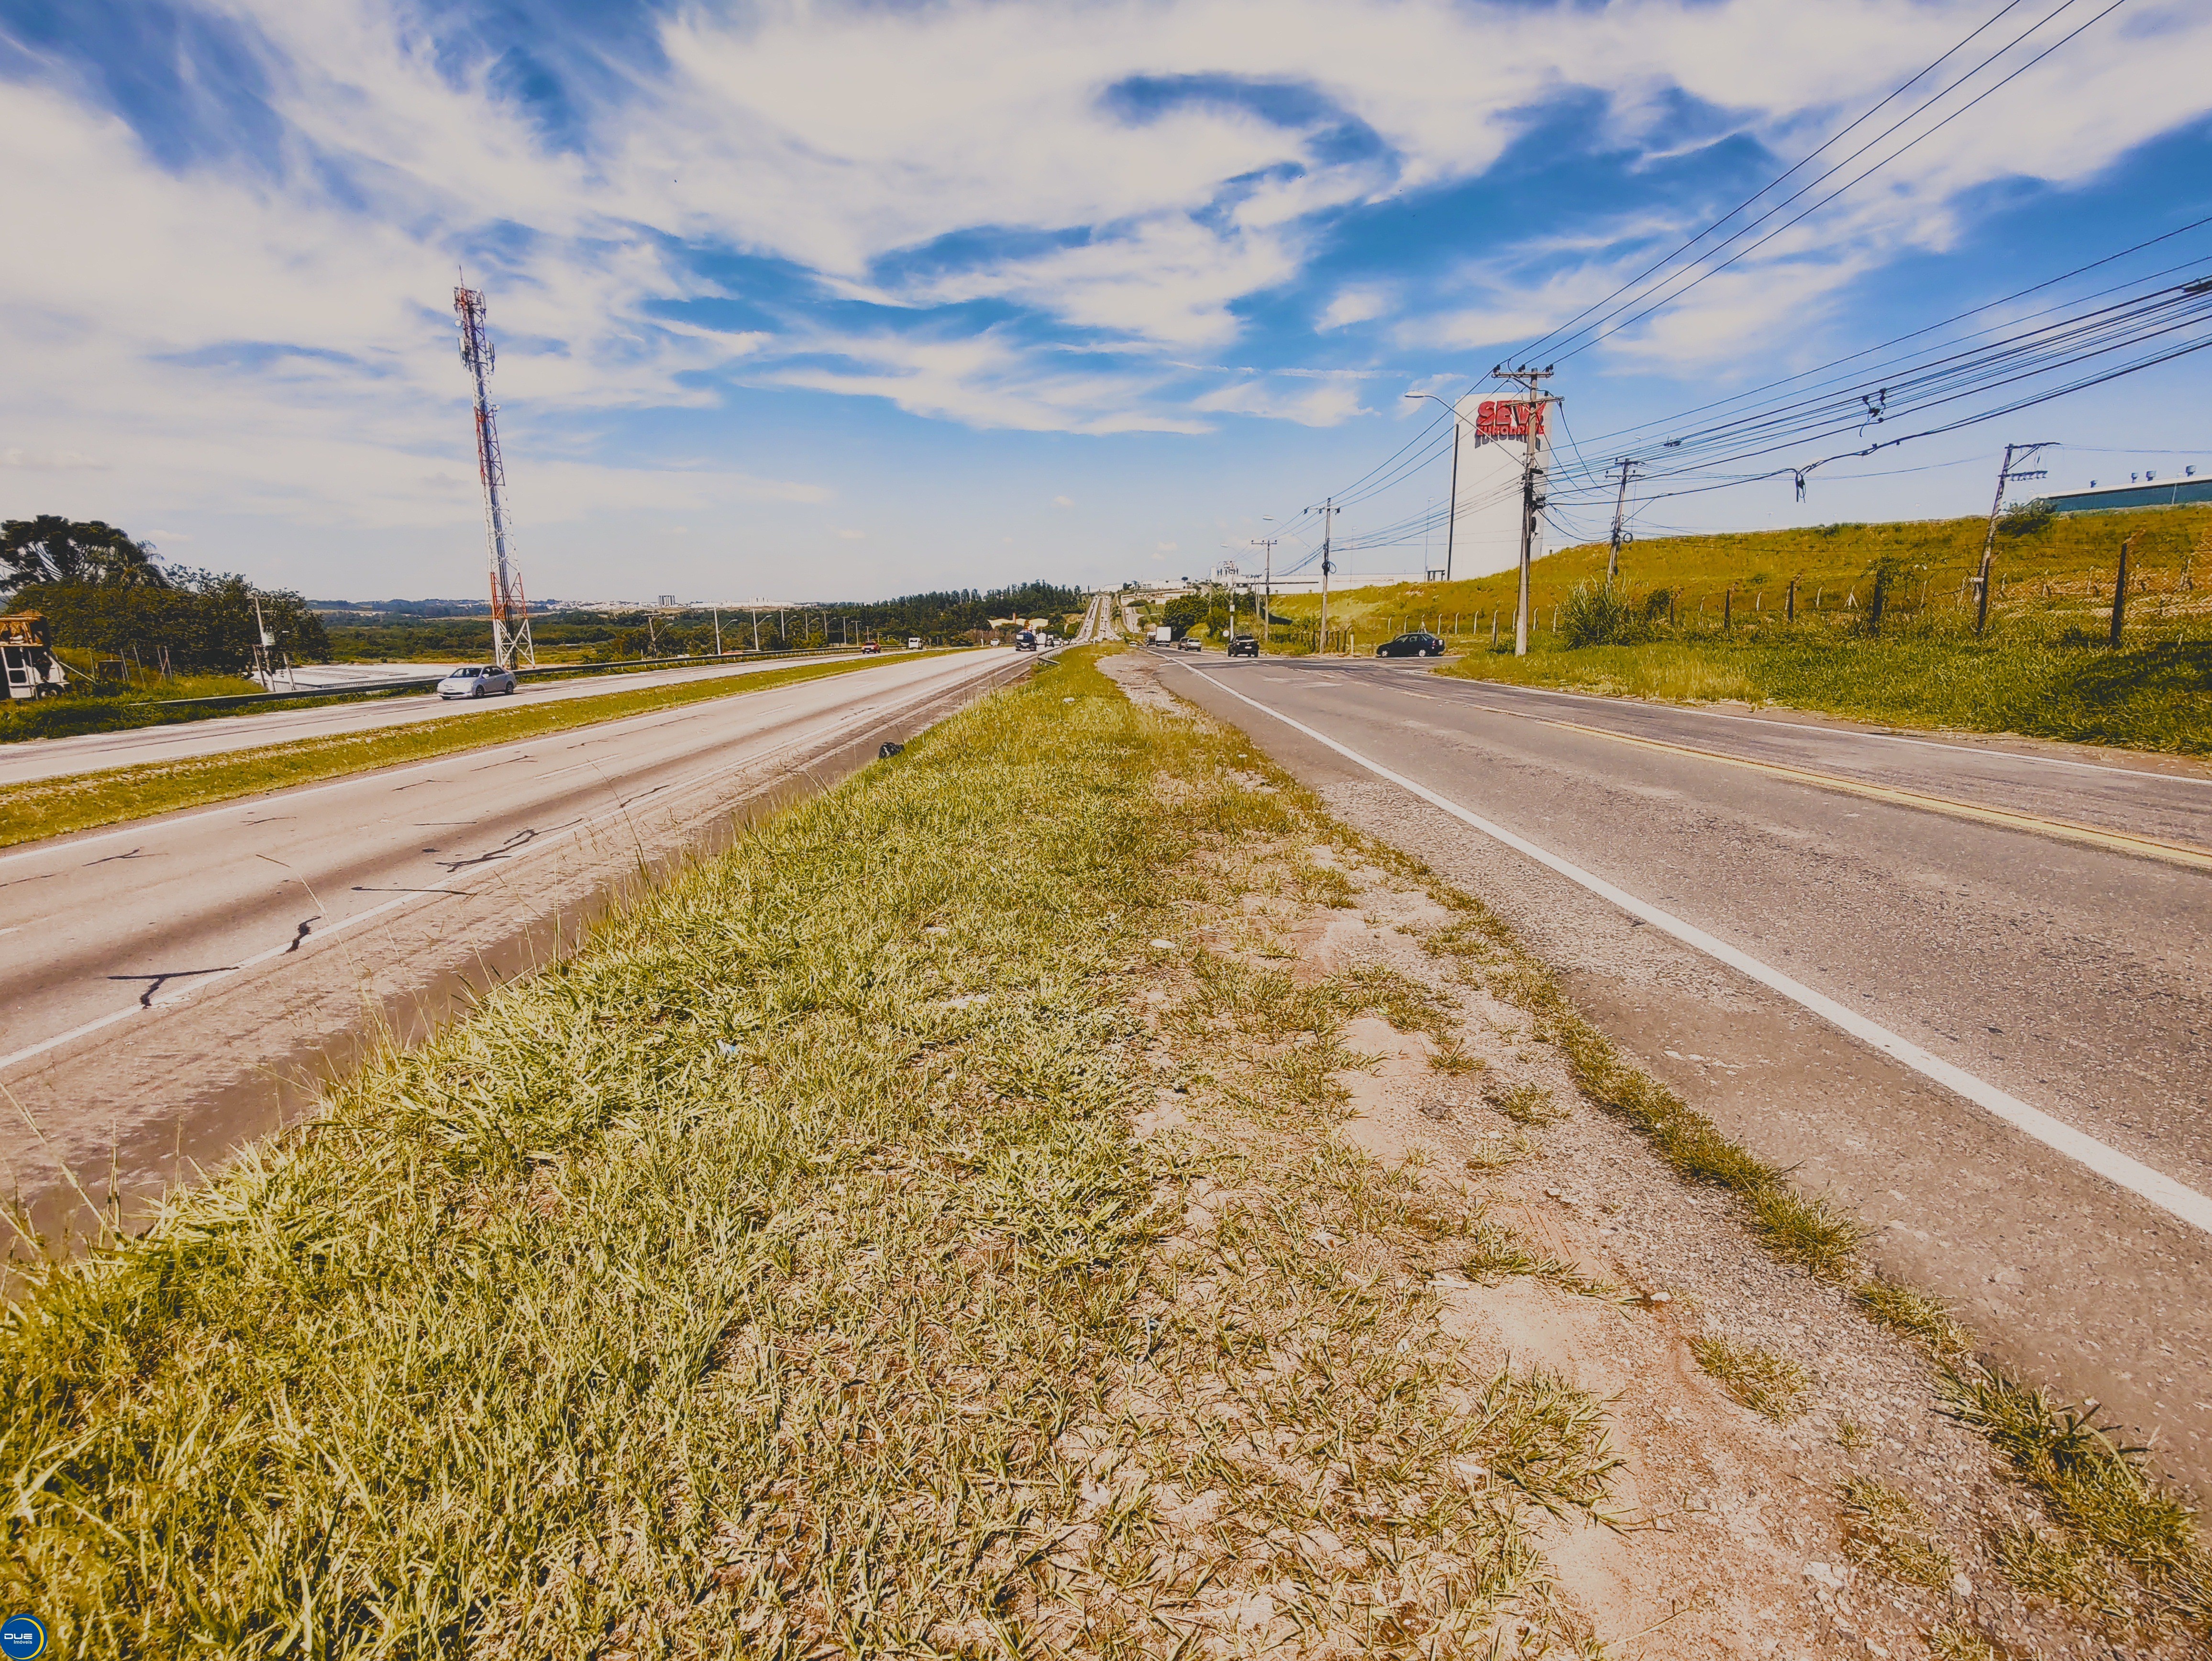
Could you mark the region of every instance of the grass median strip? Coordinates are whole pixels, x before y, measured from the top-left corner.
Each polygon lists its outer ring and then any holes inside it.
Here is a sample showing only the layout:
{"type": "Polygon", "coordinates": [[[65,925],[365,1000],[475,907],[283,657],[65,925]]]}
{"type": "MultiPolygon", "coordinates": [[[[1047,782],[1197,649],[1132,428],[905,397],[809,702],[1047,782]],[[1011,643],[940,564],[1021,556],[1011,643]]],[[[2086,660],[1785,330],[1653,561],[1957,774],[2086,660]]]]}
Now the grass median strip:
{"type": "Polygon", "coordinates": [[[477,709],[406,726],[305,739],[247,750],[54,778],[10,788],[0,802],[0,848],[198,806],[715,699],[761,691],[882,665],[860,660],[705,678],[587,697],[477,709]]]}
{"type": "MultiPolygon", "coordinates": [[[[206,1187],[180,1195],[147,1234],[32,1267],[0,1333],[0,1466],[11,1473],[0,1598],[40,1613],[65,1654],[1023,1654],[1093,1617],[1126,1628],[1121,1652],[1160,1653],[1168,1605],[1129,1542],[1182,1546],[1174,1621],[1239,1631],[1280,1570],[1219,1550],[1194,1517],[1161,1522],[1124,1467],[1130,1377],[1158,1347],[1250,1391],[1251,1412],[1298,1416],[1331,1475],[1316,1500],[1264,1431],[1226,1443],[1210,1401],[1164,1399],[1148,1423],[1267,1521],[1324,1513],[1317,1614],[1468,1630],[1538,1574],[1516,1498],[1581,1508],[1600,1497],[1608,1462],[1591,1399],[1545,1375],[1500,1373],[1456,1413],[1420,1293],[1369,1292],[1353,1270],[1316,1282],[1297,1256],[1315,1207],[1424,1254],[1434,1232],[1405,1179],[1303,1144],[1235,1156],[1250,1179],[1283,1184],[1223,1235],[1239,1310],[1179,1302],[1183,1266],[1160,1256],[1182,1177],[1130,1134],[1152,1080],[1140,991],[1176,976],[1152,945],[1207,894],[1197,853],[1288,822],[1289,810],[1234,771],[1241,739],[1138,709],[1079,655],[1024,689],[997,696],[647,897],[556,970],[494,992],[470,1020],[340,1085],[321,1118],[256,1147],[206,1187]],[[1296,1379],[1241,1378],[1240,1334],[1263,1327],[1292,1342],[1341,1407],[1320,1416],[1296,1379]],[[1429,1615],[1399,1594],[1408,1542],[1438,1542],[1429,1615]],[[1214,1574],[1233,1574],[1245,1596],[1216,1609],[1214,1574]]],[[[1330,1050],[1338,1011],[1389,996],[1357,987],[1296,1013],[1306,1043],[1330,1050]]]]}

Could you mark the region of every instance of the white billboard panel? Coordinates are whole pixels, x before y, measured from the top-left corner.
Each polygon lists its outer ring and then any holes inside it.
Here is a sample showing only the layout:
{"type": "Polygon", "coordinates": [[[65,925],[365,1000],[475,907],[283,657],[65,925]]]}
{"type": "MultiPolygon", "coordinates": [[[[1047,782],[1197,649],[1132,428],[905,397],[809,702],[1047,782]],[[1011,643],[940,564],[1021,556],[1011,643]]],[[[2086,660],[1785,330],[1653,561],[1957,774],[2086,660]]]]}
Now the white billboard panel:
{"type": "MultiPolygon", "coordinates": [[[[1519,558],[1522,507],[1522,479],[1528,453],[1526,435],[1530,406],[1522,401],[1469,396],[1460,402],[1456,495],[1452,526],[1452,571],[1455,578],[1469,578],[1513,569],[1519,558]]],[[[1538,405],[1537,465],[1548,469],[1549,454],[1547,410],[1538,405]]],[[[1531,550],[1531,558],[1542,557],[1542,518],[1539,514],[1531,550]]]]}

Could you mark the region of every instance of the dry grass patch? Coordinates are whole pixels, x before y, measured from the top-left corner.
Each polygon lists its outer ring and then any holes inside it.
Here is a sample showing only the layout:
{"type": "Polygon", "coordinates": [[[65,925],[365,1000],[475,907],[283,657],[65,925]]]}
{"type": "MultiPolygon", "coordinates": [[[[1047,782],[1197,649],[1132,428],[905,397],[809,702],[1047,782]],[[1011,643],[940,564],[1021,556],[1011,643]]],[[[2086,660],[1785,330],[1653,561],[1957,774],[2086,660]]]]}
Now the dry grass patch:
{"type": "Polygon", "coordinates": [[[1972,1347],[1971,1333],[1952,1317],[1940,1299],[1898,1281],[1878,1278],[1865,1281],[1855,1290],[1854,1298],[1861,1308],[1879,1323],[1917,1340],[1938,1360],[1954,1363],[1970,1354],[1972,1347]]]}
{"type": "Polygon", "coordinates": [[[1777,1422],[1784,1422],[1802,1412],[1810,1394],[1811,1382],[1803,1366],[1794,1360],[1751,1345],[1740,1345],[1722,1338],[1702,1335],[1689,1341],[1694,1360],[1739,1403],[1777,1422]]]}
{"type": "Polygon", "coordinates": [[[2068,1406],[1998,1372],[1954,1372],[1945,1377],[1946,1412],[1982,1433],[2050,1514],[2053,1526],[2009,1528],[1997,1541],[1997,1557],[2008,1579],[2022,1591],[2084,1609],[2118,1624],[2185,1628],[2212,1640],[2212,1565],[2189,1506],[2152,1479],[2144,1465],[2144,1450],[2118,1445],[2097,1421],[2097,1403],[2068,1406]]]}
{"type": "Polygon", "coordinates": [[[1952,1552],[1935,1536],[1933,1522],[1917,1501],[1901,1490],[1869,1477],[1853,1476],[1843,1484],[1841,1500],[1846,1519],[1846,1554],[1851,1561],[1903,1583],[1936,1591],[1948,1590],[1958,1567],[1952,1552]]]}
{"type": "MultiPolygon", "coordinates": [[[[1144,1355],[1116,1378],[1105,1412],[1068,1433],[1089,1514],[1048,1555],[1034,1618],[1058,1649],[1129,1655],[1259,1652],[1308,1656],[1480,1652],[1503,1632],[1529,1653],[1582,1651],[1588,1631],[1553,1598],[1529,1518],[1602,1516],[1617,1463],[1599,1402],[1543,1368],[1474,1369],[1439,1324],[1438,1276],[1461,1273],[1574,1280],[1571,1268],[1533,1255],[1467,1195],[1408,1163],[1390,1170],[1334,1138],[1346,1097],[1337,1075],[1363,1062],[1341,1040],[1346,1020],[1378,1013],[1401,1031],[1446,1037],[1457,1022],[1449,1001],[1401,975],[1365,967],[1305,982],[1267,958],[1263,944],[1247,955],[1201,952],[1181,964],[1177,993],[1154,1017],[1163,1054],[1205,1056],[1205,1076],[1171,1098],[1147,1147],[1184,1207],[1183,1224],[1161,1241],[1133,1312],[1146,1335],[1144,1355]]],[[[1287,927],[1307,905],[1303,842],[1328,827],[1273,794],[1233,812],[1200,855],[1205,886],[1287,927]]]]}
{"type": "Polygon", "coordinates": [[[1559,1123],[1567,1116],[1566,1110],[1558,1104],[1552,1091],[1532,1082],[1526,1082],[1507,1088],[1501,1088],[1486,1094],[1485,1100],[1504,1116],[1520,1126],[1535,1128],[1559,1123]]]}

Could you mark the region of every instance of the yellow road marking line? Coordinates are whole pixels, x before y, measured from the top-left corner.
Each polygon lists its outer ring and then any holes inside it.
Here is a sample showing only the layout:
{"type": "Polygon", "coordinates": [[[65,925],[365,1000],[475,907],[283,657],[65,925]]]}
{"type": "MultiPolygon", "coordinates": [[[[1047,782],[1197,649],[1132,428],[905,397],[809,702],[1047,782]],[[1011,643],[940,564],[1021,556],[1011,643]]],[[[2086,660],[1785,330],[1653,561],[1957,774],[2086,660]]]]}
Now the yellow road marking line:
{"type": "Polygon", "coordinates": [[[1735,756],[1696,746],[1626,734],[1585,724],[1486,706],[1481,708],[1641,748],[1695,757],[1791,781],[1895,805],[1910,806],[2166,861],[2196,869],[2212,870],[2212,850],[2189,844],[1866,782],[1843,776],[1735,756]]]}

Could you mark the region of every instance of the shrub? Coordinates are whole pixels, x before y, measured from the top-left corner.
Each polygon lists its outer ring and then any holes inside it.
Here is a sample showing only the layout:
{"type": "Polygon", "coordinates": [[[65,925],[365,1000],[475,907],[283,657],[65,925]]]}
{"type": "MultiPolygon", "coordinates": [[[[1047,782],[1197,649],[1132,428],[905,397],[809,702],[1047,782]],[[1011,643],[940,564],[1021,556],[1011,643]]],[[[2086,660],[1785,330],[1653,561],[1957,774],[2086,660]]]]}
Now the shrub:
{"type": "MultiPolygon", "coordinates": [[[[1632,602],[1622,589],[1608,585],[1595,586],[1587,583],[1577,586],[1569,595],[1560,609],[1560,626],[1566,645],[1571,648],[1598,645],[1632,644],[1650,637],[1648,606],[1632,602]]],[[[1664,609],[1664,595],[1661,596],[1661,611],[1664,609]]]]}
{"type": "Polygon", "coordinates": [[[2055,517],[2052,504],[2047,499],[2037,498],[2027,502],[2014,504],[2003,511],[1997,526],[2000,534],[2011,537],[2028,535],[2045,529],[2055,517]]]}

